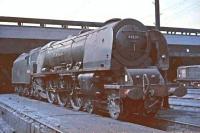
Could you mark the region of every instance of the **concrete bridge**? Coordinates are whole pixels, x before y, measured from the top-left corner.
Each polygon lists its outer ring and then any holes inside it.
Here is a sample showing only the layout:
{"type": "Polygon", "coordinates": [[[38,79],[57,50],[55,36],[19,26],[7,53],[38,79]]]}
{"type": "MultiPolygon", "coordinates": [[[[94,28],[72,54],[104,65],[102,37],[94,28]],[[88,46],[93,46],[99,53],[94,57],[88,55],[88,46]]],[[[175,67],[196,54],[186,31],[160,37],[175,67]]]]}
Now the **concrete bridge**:
{"type": "MultiPolygon", "coordinates": [[[[19,54],[35,47],[43,45],[50,41],[55,40],[61,40],[68,37],[70,35],[77,35],[81,30],[85,29],[96,28],[104,25],[103,23],[95,22],[73,21],[62,20],[40,19],[27,18],[5,17],[0,17],[0,53],[4,53],[6,54],[11,53],[15,53],[19,54]]],[[[158,29],[164,33],[168,43],[171,56],[200,56],[200,49],[195,48],[200,46],[200,30],[198,29],[173,28],[171,27],[162,27],[158,29]]],[[[154,29],[154,26],[146,26],[150,29],[154,29]]]]}

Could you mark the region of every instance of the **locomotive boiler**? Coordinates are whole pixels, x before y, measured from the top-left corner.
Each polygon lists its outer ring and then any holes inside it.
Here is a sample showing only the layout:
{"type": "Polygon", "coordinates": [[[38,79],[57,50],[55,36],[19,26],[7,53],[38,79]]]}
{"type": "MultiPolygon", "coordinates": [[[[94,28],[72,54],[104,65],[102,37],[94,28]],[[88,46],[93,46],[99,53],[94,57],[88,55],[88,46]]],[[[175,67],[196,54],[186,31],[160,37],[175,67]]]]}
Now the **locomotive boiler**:
{"type": "Polygon", "coordinates": [[[64,40],[51,42],[41,48],[34,49],[28,53],[22,55],[13,63],[13,84],[20,95],[30,95],[39,98],[46,98],[51,103],[57,103],[62,106],[67,105],[77,110],[83,109],[91,113],[96,109],[106,111],[109,113],[112,118],[117,119],[121,116],[133,113],[149,115],[155,115],[160,108],[163,96],[176,95],[180,96],[185,95],[184,88],[176,88],[172,91],[169,90],[166,84],[164,76],[169,66],[169,61],[167,44],[165,38],[159,31],[153,30],[148,31],[142,23],[134,19],[123,19],[125,20],[108,21],[104,26],[97,29],[83,32],[76,36],[70,37],[64,40]],[[184,93],[176,93],[178,92],[184,92],[184,93]]]}

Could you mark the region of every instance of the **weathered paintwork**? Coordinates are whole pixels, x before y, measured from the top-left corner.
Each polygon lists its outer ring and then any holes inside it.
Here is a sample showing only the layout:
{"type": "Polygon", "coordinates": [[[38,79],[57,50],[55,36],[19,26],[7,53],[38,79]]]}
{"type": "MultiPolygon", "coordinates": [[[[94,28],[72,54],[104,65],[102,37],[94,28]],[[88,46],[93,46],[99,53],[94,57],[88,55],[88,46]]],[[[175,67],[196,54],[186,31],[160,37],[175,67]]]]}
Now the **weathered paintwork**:
{"type": "Polygon", "coordinates": [[[153,115],[155,115],[160,108],[162,100],[161,99],[169,95],[167,86],[165,83],[164,74],[169,67],[169,57],[167,43],[162,33],[155,30],[148,31],[146,27],[140,22],[134,19],[126,19],[122,20],[109,21],[103,26],[97,29],[83,32],[76,36],[71,36],[64,40],[60,41],[53,41],[47,44],[40,49],[36,50],[38,55],[34,59],[30,59],[32,54],[33,56],[34,50],[29,53],[18,62],[18,59],[14,64],[14,69],[22,69],[15,66],[18,63],[24,65],[24,75],[30,80],[23,83],[31,86],[29,88],[21,87],[19,83],[16,87],[19,93],[25,95],[31,95],[38,97],[47,98],[50,103],[58,101],[59,105],[63,106],[69,101],[71,106],[76,110],[82,109],[81,107],[86,108],[87,112],[92,112],[94,108],[100,108],[106,110],[108,110],[112,118],[117,119],[126,111],[134,113],[147,113],[153,115]],[[129,109],[130,106],[137,106],[137,107],[129,109]],[[126,79],[127,75],[129,79],[128,83],[126,79]]]}
{"type": "Polygon", "coordinates": [[[38,53],[40,49],[40,47],[38,48],[36,48],[32,50],[28,53],[24,53],[17,58],[13,63],[12,74],[12,83],[15,84],[27,85],[30,84],[31,80],[31,74],[33,74],[35,70],[34,69],[36,68],[33,68],[38,56],[38,53]]]}

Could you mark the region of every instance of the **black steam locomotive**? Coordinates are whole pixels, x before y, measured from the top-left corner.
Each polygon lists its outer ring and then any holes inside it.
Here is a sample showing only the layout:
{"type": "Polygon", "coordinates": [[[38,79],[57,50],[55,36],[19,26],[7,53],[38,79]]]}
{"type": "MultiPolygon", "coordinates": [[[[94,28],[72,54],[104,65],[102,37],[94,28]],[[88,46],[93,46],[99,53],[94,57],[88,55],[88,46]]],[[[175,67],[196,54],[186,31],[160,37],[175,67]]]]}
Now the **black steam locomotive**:
{"type": "MultiPolygon", "coordinates": [[[[181,88],[176,88],[171,91],[166,85],[164,75],[169,66],[168,50],[165,38],[159,31],[153,30],[147,31],[146,27],[139,21],[132,19],[126,19],[122,20],[109,21],[102,27],[94,30],[86,31],[82,31],[79,35],[71,37],[61,41],[54,41],[47,44],[43,47],[37,48],[21,55],[16,59],[13,65],[12,76],[12,82],[15,87],[17,92],[21,95],[33,96],[39,98],[46,98],[51,103],[57,103],[62,106],[69,105],[76,110],[82,109],[91,113],[97,109],[109,112],[110,116],[115,119],[119,118],[122,115],[133,113],[149,115],[155,115],[160,108],[163,97],[170,95],[176,95],[176,92],[182,92],[181,88]]],[[[184,91],[180,95],[184,95],[184,91]]]]}

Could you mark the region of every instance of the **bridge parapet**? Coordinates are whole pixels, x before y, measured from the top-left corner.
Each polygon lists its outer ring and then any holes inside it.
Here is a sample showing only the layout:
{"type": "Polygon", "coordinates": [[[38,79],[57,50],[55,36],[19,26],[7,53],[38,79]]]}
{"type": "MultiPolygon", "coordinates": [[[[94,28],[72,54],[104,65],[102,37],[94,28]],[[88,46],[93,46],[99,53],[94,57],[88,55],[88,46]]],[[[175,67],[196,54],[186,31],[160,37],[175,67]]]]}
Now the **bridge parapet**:
{"type": "MultiPolygon", "coordinates": [[[[0,19],[0,24],[1,26],[1,22],[5,24],[6,23],[13,23],[17,26],[22,26],[22,27],[34,24],[36,26],[37,24],[37,27],[52,27],[56,26],[56,28],[61,28],[65,29],[70,27],[71,26],[75,26],[80,27],[77,29],[86,29],[91,28],[100,27],[104,25],[105,24],[100,22],[96,22],[78,21],[61,20],[47,19],[42,19],[30,18],[12,17],[7,17],[1,16],[0,19]]],[[[199,35],[200,37],[200,29],[183,28],[169,27],[160,27],[159,30],[164,33],[166,34],[170,34],[174,35],[178,34],[179,35],[199,35]]],[[[155,27],[153,26],[147,26],[149,30],[150,29],[155,29],[155,27]]]]}
{"type": "MultiPolygon", "coordinates": [[[[41,46],[52,40],[61,40],[66,38],[70,35],[77,35],[81,30],[86,29],[90,29],[100,27],[104,25],[104,23],[96,22],[74,21],[63,20],[41,19],[29,18],[7,17],[0,17],[0,53],[20,53],[31,49],[38,46],[41,46]]],[[[195,45],[195,54],[200,52],[196,51],[196,47],[200,47],[200,29],[175,28],[173,27],[160,27],[160,31],[165,34],[169,47],[170,52],[173,57],[175,52],[177,56],[187,56],[188,54],[192,54],[194,50],[193,45],[195,45]],[[179,55],[179,48],[183,52],[179,55]],[[189,53],[187,52],[189,48],[189,53]]],[[[156,28],[153,26],[147,26],[148,30],[156,28]]]]}

